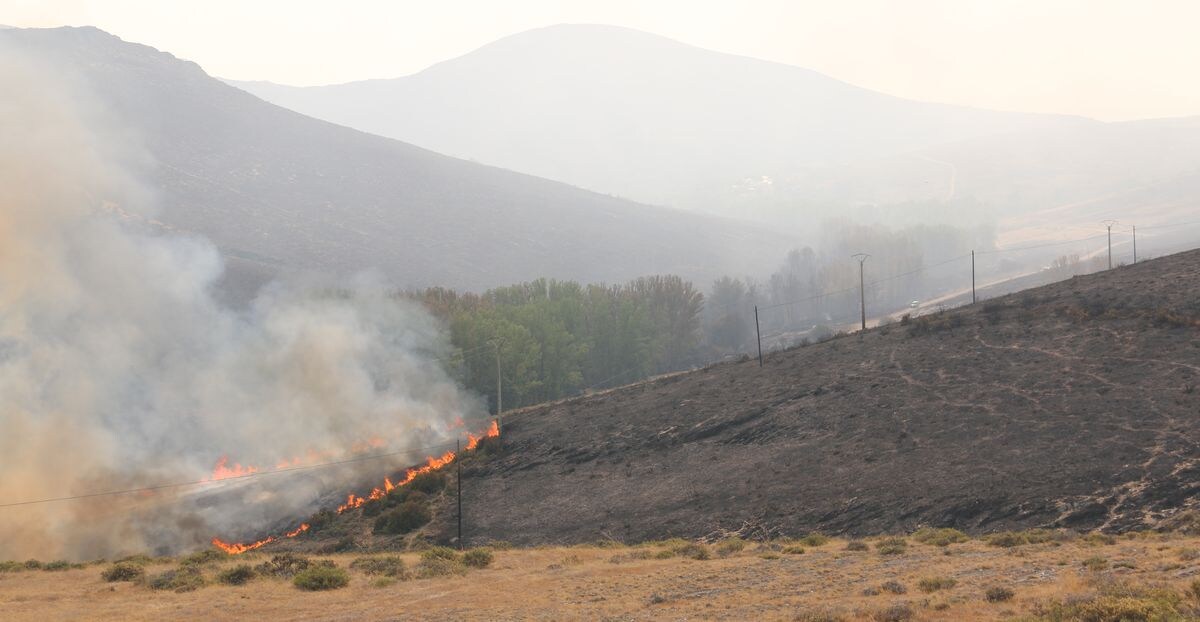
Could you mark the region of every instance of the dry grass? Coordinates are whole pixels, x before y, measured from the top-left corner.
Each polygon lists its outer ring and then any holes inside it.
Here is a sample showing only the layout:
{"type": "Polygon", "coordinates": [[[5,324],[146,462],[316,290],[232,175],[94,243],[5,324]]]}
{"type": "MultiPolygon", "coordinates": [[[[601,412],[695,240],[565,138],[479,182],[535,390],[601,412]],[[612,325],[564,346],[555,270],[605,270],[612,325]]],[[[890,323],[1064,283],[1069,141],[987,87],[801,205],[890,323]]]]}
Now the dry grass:
{"type": "MultiPolygon", "coordinates": [[[[140,582],[106,582],[100,577],[107,564],[49,572],[29,570],[0,573],[0,609],[5,620],[92,619],[96,620],[227,619],[386,620],[403,611],[406,620],[472,619],[633,619],[880,620],[892,619],[935,620],[1047,619],[1036,616],[1086,614],[1122,607],[1154,609],[1200,606],[1199,561],[1184,553],[1200,548],[1200,537],[1125,538],[1101,546],[1107,565],[1088,569],[1084,562],[1098,556],[1096,542],[1080,539],[1000,547],[976,539],[946,547],[910,541],[902,554],[882,555],[845,551],[845,540],[807,549],[804,555],[773,555],[782,543],[724,546],[723,555],[658,557],[657,551],[684,550],[683,542],[670,541],[634,547],[586,546],[496,551],[490,567],[430,578],[402,573],[385,579],[366,573],[360,555],[319,556],[349,570],[349,587],[325,592],[301,592],[287,579],[258,576],[239,586],[224,585],[215,577],[237,566],[268,561],[269,554],[235,556],[203,565],[206,583],[193,591],[154,590],[140,582]],[[880,590],[878,586],[891,582],[913,587],[901,593],[880,590]]],[[[404,552],[397,567],[420,568],[421,555],[404,552]]],[[[180,565],[159,563],[152,572],[157,574],[180,565]]],[[[867,540],[874,551],[880,538],[867,540]]]]}

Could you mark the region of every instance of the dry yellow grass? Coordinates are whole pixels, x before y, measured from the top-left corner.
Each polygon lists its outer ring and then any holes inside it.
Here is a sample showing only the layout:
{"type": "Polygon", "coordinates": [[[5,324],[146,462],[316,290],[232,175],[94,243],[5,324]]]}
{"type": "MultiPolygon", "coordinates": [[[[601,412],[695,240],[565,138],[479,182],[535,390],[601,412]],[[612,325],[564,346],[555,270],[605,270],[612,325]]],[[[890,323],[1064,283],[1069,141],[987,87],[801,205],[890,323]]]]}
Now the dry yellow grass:
{"type": "MultiPolygon", "coordinates": [[[[215,584],[187,593],[156,591],[135,583],[105,583],[100,576],[107,564],[57,572],[31,571],[0,573],[0,619],[44,621],[66,619],[113,620],[203,619],[338,620],[493,620],[706,619],[805,620],[804,613],[834,613],[830,619],[871,620],[876,613],[900,602],[909,606],[915,620],[998,620],[1031,615],[1040,603],[1092,593],[1098,580],[1120,579],[1143,585],[1162,584],[1184,595],[1193,578],[1200,577],[1200,561],[1185,551],[1200,549],[1200,537],[1155,537],[1124,538],[1111,545],[1077,540],[998,548],[977,540],[941,547],[912,541],[902,554],[880,555],[873,546],[867,551],[846,551],[842,539],[806,549],[803,554],[779,554],[780,545],[751,544],[726,556],[700,560],[683,557],[654,558],[666,545],[631,547],[559,547],[497,551],[492,567],[453,577],[405,580],[379,586],[374,578],[353,570],[348,588],[324,592],[303,592],[286,580],[259,578],[239,587],[215,584]],[[916,587],[922,578],[953,578],[954,586],[926,594],[916,587]],[[1003,602],[987,602],[984,594],[992,587],[1010,588],[1015,597],[1003,602]],[[903,595],[877,589],[886,581],[897,581],[908,589],[903,595]],[[1100,556],[1108,561],[1104,570],[1086,570],[1083,561],[1100,556]]],[[[205,568],[210,580],[223,568],[269,558],[237,556],[205,568]]],[[[320,556],[346,568],[358,554],[320,556]]],[[[150,575],[173,567],[167,562],[147,568],[150,575]]],[[[418,554],[403,554],[410,568],[418,562],[418,554]]]]}

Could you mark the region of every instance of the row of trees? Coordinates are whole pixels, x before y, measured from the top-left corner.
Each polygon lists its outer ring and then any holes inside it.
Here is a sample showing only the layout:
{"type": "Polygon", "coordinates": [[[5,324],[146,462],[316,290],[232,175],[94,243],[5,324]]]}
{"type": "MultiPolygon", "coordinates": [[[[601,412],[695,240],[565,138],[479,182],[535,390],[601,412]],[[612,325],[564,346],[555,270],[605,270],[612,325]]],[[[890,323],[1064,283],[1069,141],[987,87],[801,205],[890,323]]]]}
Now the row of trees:
{"type": "Polygon", "coordinates": [[[485,395],[496,396],[497,358],[503,375],[505,407],[517,407],[575,394],[585,387],[607,386],[698,363],[703,295],[689,282],[675,276],[649,276],[620,285],[584,285],[573,281],[539,280],[473,294],[435,288],[412,294],[449,324],[451,343],[457,353],[448,365],[467,387],[485,395]]]}

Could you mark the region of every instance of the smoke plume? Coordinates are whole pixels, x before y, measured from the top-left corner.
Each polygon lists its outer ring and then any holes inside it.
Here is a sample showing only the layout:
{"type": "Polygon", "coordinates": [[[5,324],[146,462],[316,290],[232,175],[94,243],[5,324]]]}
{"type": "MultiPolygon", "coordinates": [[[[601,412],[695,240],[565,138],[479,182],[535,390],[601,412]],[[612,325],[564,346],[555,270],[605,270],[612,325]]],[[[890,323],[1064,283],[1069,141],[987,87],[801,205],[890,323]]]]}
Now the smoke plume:
{"type": "MultiPolygon", "coordinates": [[[[212,294],[223,268],[219,252],[203,238],[151,230],[142,225],[153,218],[154,193],[137,180],[152,163],[120,124],[90,103],[85,90],[12,50],[0,49],[0,216],[0,504],[206,478],[220,457],[269,470],[284,460],[343,459],[365,445],[385,452],[425,445],[448,436],[451,421],[483,412],[476,400],[462,393],[432,359],[442,344],[438,323],[423,310],[386,294],[384,287],[366,276],[335,290],[282,284],[271,285],[246,309],[226,309],[212,294]]],[[[214,535],[242,538],[312,511],[320,496],[355,479],[352,466],[130,494],[0,508],[0,558],[87,558],[142,551],[172,552],[200,545],[214,535]]],[[[415,456],[357,463],[374,474],[420,460],[415,456]]]]}

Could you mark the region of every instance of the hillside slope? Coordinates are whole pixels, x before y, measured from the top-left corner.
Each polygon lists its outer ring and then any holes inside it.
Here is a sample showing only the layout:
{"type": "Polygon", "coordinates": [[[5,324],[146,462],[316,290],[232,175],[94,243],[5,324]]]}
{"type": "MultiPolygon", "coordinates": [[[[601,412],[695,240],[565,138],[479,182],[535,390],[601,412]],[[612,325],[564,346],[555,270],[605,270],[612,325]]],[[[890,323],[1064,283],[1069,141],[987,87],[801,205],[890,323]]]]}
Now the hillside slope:
{"type": "Polygon", "coordinates": [[[1200,500],[1200,253],[1192,251],[1018,293],[949,312],[767,356],[763,369],[755,360],[724,364],[508,415],[504,423],[504,456],[470,467],[464,484],[465,532],[472,543],[495,539],[524,543],[590,541],[606,537],[634,541],[671,536],[697,536],[752,520],[791,535],[811,531],[866,534],[912,529],[920,525],[951,526],[975,532],[1039,525],[1117,530],[1149,525],[1200,500]]]}
{"type": "Polygon", "coordinates": [[[263,278],[292,270],[341,276],[376,267],[401,286],[434,285],[478,289],[544,276],[587,281],[615,281],[652,273],[674,273],[703,282],[720,274],[774,263],[788,246],[781,235],[733,221],[633,203],[546,180],[440,155],[419,147],[341,127],[277,107],[208,76],[199,66],[145,46],[129,43],[94,28],[6,29],[0,35],[5,61],[32,60],[46,76],[79,84],[89,107],[100,107],[147,156],[146,181],[156,192],[163,211],[153,217],[169,228],[205,235],[219,246],[234,269],[263,278]]]}
{"type": "Polygon", "coordinates": [[[518,33],[406,77],[318,87],[291,87],[261,82],[232,82],[267,100],[321,119],[421,145],[439,151],[643,201],[734,210],[747,180],[785,176],[799,168],[830,165],[898,154],[953,141],[1005,132],[1095,123],[1079,118],[999,112],[907,100],[857,87],[804,68],[696,48],[664,37],[620,27],[586,24],[563,24],[518,33]]]}

